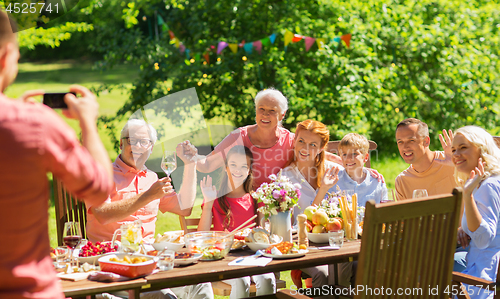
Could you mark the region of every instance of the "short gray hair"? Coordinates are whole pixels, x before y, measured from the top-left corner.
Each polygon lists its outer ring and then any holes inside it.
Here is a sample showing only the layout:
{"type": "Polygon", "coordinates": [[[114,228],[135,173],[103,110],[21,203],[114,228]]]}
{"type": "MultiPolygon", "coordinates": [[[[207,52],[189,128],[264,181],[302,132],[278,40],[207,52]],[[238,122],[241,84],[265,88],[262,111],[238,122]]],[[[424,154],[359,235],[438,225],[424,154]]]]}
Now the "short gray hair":
{"type": "Polygon", "coordinates": [[[255,100],[255,107],[258,107],[257,106],[260,101],[261,100],[267,96],[270,96],[277,100],[278,100],[280,109],[281,109],[280,114],[281,114],[285,113],[288,109],[288,101],[286,97],[279,91],[271,87],[271,88],[266,89],[259,91],[255,97],[254,102],[255,100]]]}
{"type": "Polygon", "coordinates": [[[129,137],[129,131],[131,127],[141,127],[145,126],[147,128],[149,136],[153,144],[156,143],[157,139],[157,132],[153,126],[149,124],[145,121],[141,119],[129,119],[121,131],[121,134],[120,139],[122,139],[126,137],[129,137]]]}

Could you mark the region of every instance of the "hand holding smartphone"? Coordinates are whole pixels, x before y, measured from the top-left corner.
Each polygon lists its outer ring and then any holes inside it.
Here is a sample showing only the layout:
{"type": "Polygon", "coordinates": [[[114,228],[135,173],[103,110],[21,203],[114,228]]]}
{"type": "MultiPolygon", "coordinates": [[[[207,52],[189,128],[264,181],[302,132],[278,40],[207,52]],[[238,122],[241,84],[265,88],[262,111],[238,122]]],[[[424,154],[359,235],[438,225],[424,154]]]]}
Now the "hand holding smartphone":
{"type": "Polygon", "coordinates": [[[72,92],[65,92],[63,93],[45,93],[43,96],[43,104],[44,104],[53,109],[67,109],[68,107],[64,100],[64,96],[68,93],[70,93],[76,96],[76,93],[72,92]]]}

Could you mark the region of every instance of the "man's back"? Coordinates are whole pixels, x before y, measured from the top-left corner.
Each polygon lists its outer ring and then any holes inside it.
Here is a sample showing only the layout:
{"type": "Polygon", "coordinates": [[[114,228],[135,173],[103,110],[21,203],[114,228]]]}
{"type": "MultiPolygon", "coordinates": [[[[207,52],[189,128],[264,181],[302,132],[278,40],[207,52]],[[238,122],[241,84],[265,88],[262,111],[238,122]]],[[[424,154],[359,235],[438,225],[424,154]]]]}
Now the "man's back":
{"type": "Polygon", "coordinates": [[[95,163],[88,152],[79,145],[72,130],[53,111],[41,105],[17,103],[0,94],[0,153],[3,163],[3,169],[0,173],[0,226],[0,239],[3,246],[0,246],[0,298],[20,298],[28,292],[35,298],[62,298],[49,255],[48,218],[48,207],[49,190],[46,172],[51,172],[65,183],[68,188],[83,198],[91,197],[95,199],[90,205],[102,202],[109,187],[105,171],[95,163]]]}

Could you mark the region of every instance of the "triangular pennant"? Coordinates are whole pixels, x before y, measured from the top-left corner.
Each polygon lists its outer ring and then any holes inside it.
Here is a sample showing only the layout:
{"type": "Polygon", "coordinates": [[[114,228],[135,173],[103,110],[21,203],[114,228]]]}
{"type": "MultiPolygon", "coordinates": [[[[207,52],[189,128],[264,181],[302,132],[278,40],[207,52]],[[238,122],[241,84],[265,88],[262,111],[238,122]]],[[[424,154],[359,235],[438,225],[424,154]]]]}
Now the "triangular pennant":
{"type": "MultiPolygon", "coordinates": [[[[179,47],[179,50],[182,55],[186,50],[185,46],[181,43],[179,47]]],[[[189,53],[188,51],[187,54],[189,53]]]]}
{"type": "Polygon", "coordinates": [[[333,41],[339,43],[341,39],[339,38],[341,37],[336,37],[332,40],[335,40],[333,41]]]}
{"type": "Polygon", "coordinates": [[[244,40],[239,44],[237,45],[241,48],[242,46],[243,48],[245,44],[245,40],[244,40]]]}
{"type": "Polygon", "coordinates": [[[238,49],[238,44],[230,44],[228,45],[231,51],[235,54],[237,53],[238,49]]]}
{"type": "Polygon", "coordinates": [[[210,63],[209,60],[209,54],[210,53],[206,52],[204,53],[204,57],[208,65],[210,63]]]}
{"type": "Polygon", "coordinates": [[[244,50],[249,54],[253,54],[252,53],[253,44],[251,43],[247,43],[243,45],[244,50]]]}
{"type": "Polygon", "coordinates": [[[169,28],[165,23],[163,24],[162,25],[162,32],[165,32],[169,30],[169,28]]]}
{"type": "Polygon", "coordinates": [[[345,43],[348,48],[350,47],[350,42],[352,35],[350,34],[344,34],[346,35],[342,35],[341,38],[345,43]]]}
{"type": "Polygon", "coordinates": [[[177,49],[178,48],[180,47],[180,42],[178,38],[174,38],[174,42],[177,49]]]}
{"type": "Polygon", "coordinates": [[[226,48],[228,46],[227,42],[223,41],[222,41],[220,42],[219,43],[217,49],[217,55],[221,55],[220,54],[224,48],[226,48]]]}
{"type": "Polygon", "coordinates": [[[270,35],[269,38],[270,41],[273,45],[275,41],[277,36],[276,35],[275,33],[274,33],[270,35]]]}
{"type": "Polygon", "coordinates": [[[288,45],[292,40],[294,36],[294,35],[291,31],[287,30],[286,30],[284,39],[284,43],[285,47],[288,46],[288,45]]]}
{"type": "Polygon", "coordinates": [[[259,39],[259,41],[256,41],[252,43],[254,48],[256,49],[259,54],[261,54],[262,48],[262,43],[259,39]]]}
{"type": "Polygon", "coordinates": [[[198,53],[199,54],[195,54],[195,60],[198,61],[200,60],[200,54],[198,53]]]}
{"type": "Polygon", "coordinates": [[[170,39],[174,39],[175,37],[174,33],[170,30],[169,31],[170,39]]]}
{"type": "Polygon", "coordinates": [[[190,50],[188,49],[185,50],[186,58],[189,59],[190,59],[190,50]]]}
{"type": "Polygon", "coordinates": [[[157,22],[159,26],[160,26],[165,23],[162,17],[160,17],[162,16],[158,14],[157,17],[157,22]]]}
{"type": "Polygon", "coordinates": [[[270,39],[271,38],[268,37],[264,38],[260,40],[263,46],[268,46],[270,43],[270,39]]]}
{"type": "Polygon", "coordinates": [[[317,45],[319,49],[323,49],[324,46],[326,42],[326,39],[324,38],[317,38],[316,41],[317,45]]]}
{"type": "Polygon", "coordinates": [[[314,43],[315,42],[315,38],[309,37],[305,37],[305,43],[306,53],[314,43]]]}
{"type": "Polygon", "coordinates": [[[295,43],[301,41],[304,37],[304,36],[296,34],[295,33],[292,39],[292,42],[295,43]]]}

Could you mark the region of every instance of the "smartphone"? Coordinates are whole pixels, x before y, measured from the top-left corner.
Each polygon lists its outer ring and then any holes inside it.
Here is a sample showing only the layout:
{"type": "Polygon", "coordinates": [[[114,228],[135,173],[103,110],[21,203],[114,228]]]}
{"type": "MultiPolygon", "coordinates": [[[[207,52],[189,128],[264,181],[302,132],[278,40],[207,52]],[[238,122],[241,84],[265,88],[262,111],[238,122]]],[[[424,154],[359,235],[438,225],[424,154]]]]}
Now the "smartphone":
{"type": "MultiPolygon", "coordinates": [[[[45,93],[43,96],[43,104],[44,104],[53,109],[66,109],[68,108],[65,102],[64,101],[64,96],[68,93],[66,92],[62,93],[45,93]]],[[[76,96],[76,93],[72,92],[69,93],[71,93],[76,96]]]]}

